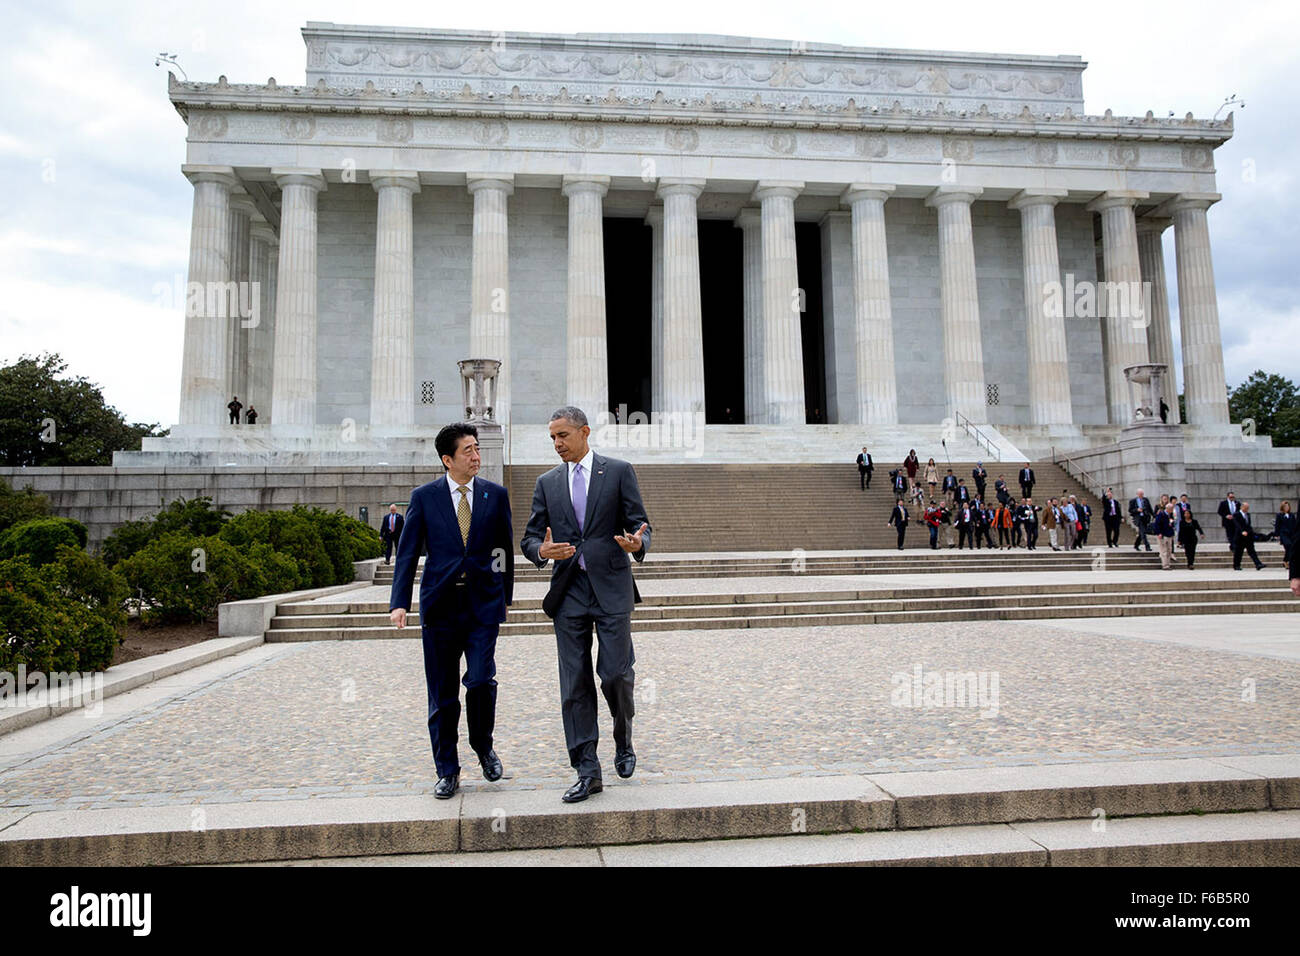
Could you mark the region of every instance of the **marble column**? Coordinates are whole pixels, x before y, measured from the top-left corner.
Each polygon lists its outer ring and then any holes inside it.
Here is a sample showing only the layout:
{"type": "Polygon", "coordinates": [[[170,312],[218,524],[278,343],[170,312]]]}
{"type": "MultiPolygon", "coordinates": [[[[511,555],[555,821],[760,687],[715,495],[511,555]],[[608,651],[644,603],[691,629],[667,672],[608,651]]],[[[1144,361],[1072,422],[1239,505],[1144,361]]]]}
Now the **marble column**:
{"type": "Polygon", "coordinates": [[[663,399],[656,402],[657,409],[668,413],[693,414],[705,412],[702,316],[698,246],[697,201],[705,185],[704,179],[660,178],[657,195],[662,201],[664,210],[663,243],[663,399]]]}
{"type": "Polygon", "coordinates": [[[793,201],[805,185],[801,181],[762,181],[757,183],[752,197],[761,203],[763,318],[764,404],[767,424],[806,424],[801,325],[803,299],[798,280],[793,201]]]}
{"type": "Polygon", "coordinates": [[[655,204],[650,206],[644,222],[651,227],[652,262],[651,281],[651,393],[649,410],[653,421],[654,410],[662,408],[664,355],[663,348],[663,206],[655,204]]]}
{"type": "Polygon", "coordinates": [[[269,224],[263,220],[253,222],[250,231],[250,282],[253,286],[258,310],[254,322],[247,328],[249,365],[248,396],[244,404],[258,408],[258,424],[271,424],[273,379],[275,282],[278,259],[278,238],[269,224]]]}
{"type": "Polygon", "coordinates": [[[745,423],[760,424],[766,422],[766,404],[764,396],[763,299],[761,213],[760,208],[744,207],[735,220],[735,225],[742,230],[743,288],[743,336],[745,423]]]}
{"type": "Polygon", "coordinates": [[[562,190],[568,201],[567,338],[567,402],[584,410],[593,423],[610,410],[607,328],[603,243],[603,198],[609,189],[609,176],[575,175],[563,176],[562,190]]]}
{"type": "Polygon", "coordinates": [[[894,186],[854,183],[843,192],[841,200],[851,211],[854,313],[858,408],[856,422],[864,424],[898,424],[898,408],[889,273],[884,212],[884,205],[894,190],[894,186]]]}
{"type": "Polygon", "coordinates": [[[231,195],[230,234],[230,254],[228,276],[229,290],[229,311],[227,391],[234,396],[239,396],[245,412],[249,404],[248,388],[249,372],[248,325],[252,320],[246,313],[251,311],[250,274],[250,229],[256,209],[251,197],[238,190],[231,195]]]}
{"type": "Polygon", "coordinates": [[[1150,290],[1149,297],[1143,300],[1150,310],[1147,332],[1148,351],[1151,363],[1167,365],[1164,381],[1164,398],[1169,407],[1168,420],[1170,424],[1179,424],[1181,420],[1179,413],[1172,336],[1172,322],[1163,252],[1162,234],[1172,223],[1172,219],[1166,217],[1144,216],[1136,221],[1139,256],[1143,287],[1150,290]]]}
{"type": "Polygon", "coordinates": [[[1021,214],[1023,275],[1026,310],[1026,343],[1030,414],[1031,423],[1037,425],[1071,424],[1073,420],[1069,378],[1069,366],[1054,206],[1069,193],[1066,189],[1034,188],[1021,191],[1008,204],[1021,214]],[[1054,300],[1048,294],[1052,289],[1057,293],[1054,300]]]}
{"type": "Polygon", "coordinates": [[[230,255],[230,196],[238,181],[232,168],[223,166],[186,165],[181,168],[194,187],[186,298],[179,420],[180,425],[216,426],[228,421],[226,405],[230,400],[226,393],[228,370],[228,318],[207,307],[210,289],[227,281],[230,255]]]}
{"type": "Polygon", "coordinates": [[[1183,193],[1161,205],[1159,213],[1172,216],[1174,228],[1185,402],[1188,423],[1195,425],[1225,425],[1229,423],[1225,371],[1207,217],[1207,208],[1222,197],[1216,193],[1183,193]]]}
{"type": "Polygon", "coordinates": [[[973,423],[982,424],[988,421],[979,306],[977,292],[970,205],[982,194],[982,187],[946,185],[939,187],[926,198],[926,205],[936,208],[938,216],[941,306],[945,397],[949,415],[960,413],[973,423]]]}
{"type": "Polygon", "coordinates": [[[413,219],[413,195],[421,189],[415,172],[371,170],[369,179],[377,195],[377,211],[371,363],[370,425],[385,427],[409,427],[415,424],[416,388],[415,379],[413,219]]]}
{"type": "Polygon", "coordinates": [[[1128,425],[1133,417],[1133,401],[1123,368],[1148,362],[1146,330],[1149,319],[1144,313],[1134,205],[1149,194],[1135,191],[1112,191],[1103,194],[1087,205],[1086,209],[1101,213],[1105,283],[1098,288],[1097,305],[1104,315],[1103,325],[1107,368],[1107,399],[1111,424],[1128,425]]]}
{"type": "Polygon", "coordinates": [[[270,170],[281,190],[280,252],[277,285],[272,411],[272,420],[276,426],[309,430],[315,423],[317,388],[316,340],[317,336],[317,197],[327,187],[319,169],[277,167],[270,170]]]}
{"type": "Polygon", "coordinates": [[[500,360],[501,366],[497,381],[496,420],[504,426],[510,422],[512,369],[510,359],[508,222],[508,198],[513,192],[513,174],[468,174],[467,179],[468,188],[474,199],[472,241],[471,313],[468,358],[500,360]]]}

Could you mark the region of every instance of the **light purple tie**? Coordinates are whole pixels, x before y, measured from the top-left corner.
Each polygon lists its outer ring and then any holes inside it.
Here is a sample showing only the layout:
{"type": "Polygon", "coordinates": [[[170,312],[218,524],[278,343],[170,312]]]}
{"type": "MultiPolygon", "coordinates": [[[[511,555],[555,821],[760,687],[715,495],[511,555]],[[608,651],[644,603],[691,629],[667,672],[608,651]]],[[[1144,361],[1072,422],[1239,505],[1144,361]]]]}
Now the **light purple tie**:
{"type": "MultiPolygon", "coordinates": [[[[587,492],[585,480],[581,465],[577,464],[574,471],[572,495],[571,496],[579,531],[582,532],[584,527],[587,492]]],[[[585,558],[579,554],[579,567],[585,571],[585,558]]]]}

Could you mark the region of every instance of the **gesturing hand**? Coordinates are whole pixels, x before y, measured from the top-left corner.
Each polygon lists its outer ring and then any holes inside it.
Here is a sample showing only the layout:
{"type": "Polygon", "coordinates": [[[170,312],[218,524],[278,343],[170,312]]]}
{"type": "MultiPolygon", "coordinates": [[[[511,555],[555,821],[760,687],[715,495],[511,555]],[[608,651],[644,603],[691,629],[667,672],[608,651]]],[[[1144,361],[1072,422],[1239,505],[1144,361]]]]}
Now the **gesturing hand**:
{"type": "Polygon", "coordinates": [[[649,526],[644,522],[634,535],[614,535],[616,541],[623,550],[629,554],[633,554],[641,550],[643,533],[649,526]]]}
{"type": "Polygon", "coordinates": [[[571,557],[576,553],[576,549],[567,542],[553,542],[551,529],[547,527],[544,540],[539,549],[539,556],[544,559],[562,560],[571,557]]]}

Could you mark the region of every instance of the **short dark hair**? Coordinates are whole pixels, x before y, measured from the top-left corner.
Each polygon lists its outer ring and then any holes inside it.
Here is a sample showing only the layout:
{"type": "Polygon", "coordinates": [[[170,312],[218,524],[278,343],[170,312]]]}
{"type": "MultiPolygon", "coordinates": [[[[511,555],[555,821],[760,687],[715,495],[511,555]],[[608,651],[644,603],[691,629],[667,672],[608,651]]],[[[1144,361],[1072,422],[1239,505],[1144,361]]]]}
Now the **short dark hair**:
{"type": "Polygon", "coordinates": [[[466,436],[474,437],[477,441],[478,435],[476,427],[465,422],[459,422],[444,426],[437,435],[435,439],[435,449],[441,462],[443,456],[454,457],[458,449],[461,439],[466,436]]]}

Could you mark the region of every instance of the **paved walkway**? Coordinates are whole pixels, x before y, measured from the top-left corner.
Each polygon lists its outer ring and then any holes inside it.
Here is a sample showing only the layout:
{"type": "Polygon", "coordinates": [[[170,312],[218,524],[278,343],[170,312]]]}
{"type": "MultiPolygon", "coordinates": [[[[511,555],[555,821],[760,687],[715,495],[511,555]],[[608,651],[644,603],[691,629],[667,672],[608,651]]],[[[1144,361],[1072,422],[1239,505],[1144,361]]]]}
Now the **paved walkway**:
{"type": "MultiPolygon", "coordinates": [[[[657,632],[637,635],[637,775],[625,783],[614,778],[608,714],[602,714],[601,754],[610,781],[619,786],[897,770],[1300,751],[1300,638],[1294,614],[657,632]],[[930,675],[972,673],[982,700],[908,698],[930,675]]],[[[430,793],[435,780],[424,723],[425,694],[419,641],[354,641],[261,646],[105,701],[99,718],[67,715],[0,738],[0,820],[14,810],[137,806],[430,793]]],[[[509,775],[496,785],[483,782],[466,748],[465,792],[528,788],[563,789],[572,780],[563,743],[553,638],[518,636],[499,643],[497,749],[509,775]]],[[[761,587],[763,579],[740,579],[730,589],[761,587]]],[[[681,587],[688,582],[646,582],[646,587],[681,587]]]]}

